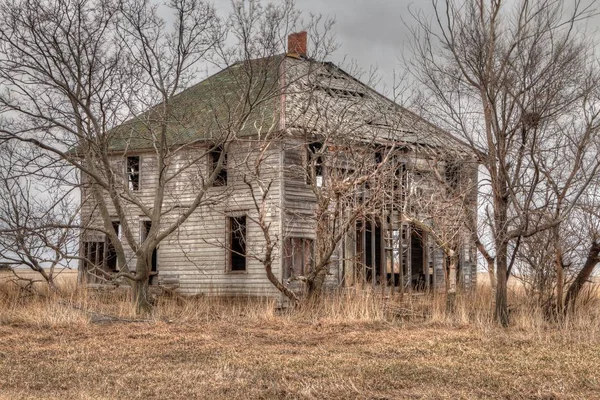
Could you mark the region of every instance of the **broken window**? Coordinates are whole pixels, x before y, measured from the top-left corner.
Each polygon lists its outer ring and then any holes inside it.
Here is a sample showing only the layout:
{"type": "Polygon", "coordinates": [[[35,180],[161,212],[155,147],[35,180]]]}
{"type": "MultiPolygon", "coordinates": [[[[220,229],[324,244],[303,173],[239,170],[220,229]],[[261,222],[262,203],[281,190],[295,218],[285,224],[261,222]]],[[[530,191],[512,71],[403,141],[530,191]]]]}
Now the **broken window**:
{"type": "MultiPolygon", "coordinates": [[[[107,234],[105,242],[106,244],[106,266],[108,271],[114,272],[118,271],[118,260],[116,250],[114,244],[110,239],[107,234]]],[[[118,239],[121,240],[122,234],[121,229],[121,225],[119,221],[113,221],[112,224],[113,229],[117,235],[118,239]]]]}
{"type": "Polygon", "coordinates": [[[135,191],[139,190],[140,178],[140,156],[127,156],[127,165],[126,170],[129,190],[135,191]]]}
{"type": "Polygon", "coordinates": [[[83,253],[85,260],[84,265],[86,271],[94,273],[98,269],[102,269],[104,262],[104,242],[98,241],[89,241],[83,243],[83,253]]]}
{"type": "Polygon", "coordinates": [[[458,188],[460,181],[460,164],[453,162],[446,162],[445,173],[445,177],[447,185],[448,183],[449,188],[454,190],[458,188]]]}
{"type": "Polygon", "coordinates": [[[287,238],[284,245],[284,279],[288,279],[292,277],[302,276],[309,272],[311,268],[313,257],[313,239],[305,238],[291,237],[293,238],[287,238]]]}
{"type": "Polygon", "coordinates": [[[401,195],[405,191],[408,186],[408,176],[405,162],[394,160],[395,164],[395,168],[394,191],[401,191],[401,195]]]}
{"type": "Polygon", "coordinates": [[[211,150],[209,154],[210,172],[211,174],[217,169],[219,164],[219,160],[222,159],[221,169],[218,172],[213,182],[212,186],[227,186],[227,154],[224,150],[223,146],[216,146],[211,150]]]}
{"type": "Polygon", "coordinates": [[[228,231],[229,253],[229,271],[246,271],[246,240],[247,234],[246,215],[234,216],[228,217],[228,231]]]}
{"type": "Polygon", "coordinates": [[[323,158],[321,153],[323,147],[323,143],[319,142],[313,142],[308,145],[308,152],[307,156],[309,169],[307,172],[307,184],[314,184],[318,187],[322,187],[324,182],[323,165],[323,158]]]}
{"type": "Polygon", "coordinates": [[[383,150],[380,150],[375,152],[375,162],[376,166],[378,166],[382,163],[384,159],[384,155],[383,150]]]}

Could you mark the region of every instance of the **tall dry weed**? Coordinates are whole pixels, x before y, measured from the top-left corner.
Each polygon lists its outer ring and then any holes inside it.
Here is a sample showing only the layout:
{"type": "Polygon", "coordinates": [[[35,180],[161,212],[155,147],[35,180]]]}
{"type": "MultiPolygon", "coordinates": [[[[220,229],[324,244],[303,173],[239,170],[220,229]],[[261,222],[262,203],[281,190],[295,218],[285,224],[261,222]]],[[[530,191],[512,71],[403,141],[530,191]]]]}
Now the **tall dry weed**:
{"type": "MultiPolygon", "coordinates": [[[[409,293],[391,295],[375,288],[348,288],[325,295],[319,302],[307,302],[296,308],[280,308],[274,299],[264,298],[230,298],[219,296],[203,296],[191,297],[165,296],[159,297],[153,315],[143,317],[145,321],[157,321],[203,323],[219,320],[278,321],[282,323],[308,322],[335,323],[380,322],[426,326],[467,327],[484,330],[497,328],[493,315],[494,293],[489,285],[481,284],[475,291],[459,292],[453,310],[448,310],[444,293],[409,293]]],[[[45,286],[37,287],[34,292],[21,291],[18,286],[10,282],[0,283],[0,324],[24,324],[39,327],[51,327],[114,321],[138,321],[129,291],[117,289],[105,291],[91,290],[78,286],[74,278],[61,281],[57,292],[51,292],[45,286]]],[[[597,286],[590,286],[573,312],[566,315],[551,315],[541,306],[535,303],[518,287],[511,289],[510,296],[511,329],[526,332],[541,333],[548,329],[559,330],[575,338],[584,335],[600,335],[600,298],[597,286]]]]}

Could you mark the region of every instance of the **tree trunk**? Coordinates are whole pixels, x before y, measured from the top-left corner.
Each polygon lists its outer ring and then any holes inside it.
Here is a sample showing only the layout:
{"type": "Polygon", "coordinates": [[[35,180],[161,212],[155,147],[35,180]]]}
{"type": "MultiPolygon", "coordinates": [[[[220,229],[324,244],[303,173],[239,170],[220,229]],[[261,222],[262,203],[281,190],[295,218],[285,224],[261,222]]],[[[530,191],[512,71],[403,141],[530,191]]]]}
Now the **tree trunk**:
{"type": "Polygon", "coordinates": [[[574,309],[576,301],[582,289],[600,260],[599,258],[600,250],[600,242],[593,242],[588,253],[585,264],[568,290],[565,300],[566,308],[565,306],[565,311],[572,310],[574,309]]]}
{"type": "Polygon", "coordinates": [[[136,307],[136,314],[141,315],[146,315],[152,312],[153,307],[153,303],[151,300],[149,292],[149,284],[148,279],[143,279],[141,280],[136,280],[134,284],[134,299],[136,307]]]}
{"type": "Polygon", "coordinates": [[[562,249],[560,239],[559,228],[559,224],[553,228],[555,255],[556,286],[556,313],[562,313],[564,305],[564,289],[565,281],[563,263],[562,249]]]}
{"type": "Polygon", "coordinates": [[[141,315],[147,315],[153,310],[153,302],[150,296],[149,289],[149,275],[150,267],[148,264],[151,260],[151,256],[148,258],[138,255],[138,259],[136,265],[136,279],[133,285],[133,293],[136,310],[136,314],[141,315]]]}
{"type": "Polygon", "coordinates": [[[446,310],[448,314],[454,314],[455,310],[456,295],[457,287],[457,267],[458,257],[453,251],[450,255],[450,264],[448,270],[448,281],[446,303],[446,310]]]}
{"type": "Polygon", "coordinates": [[[557,312],[560,313],[563,311],[564,305],[564,294],[563,292],[565,283],[564,270],[562,262],[562,258],[557,251],[556,260],[556,298],[557,312]]]}
{"type": "Polygon", "coordinates": [[[495,318],[498,323],[505,327],[507,327],[509,323],[509,318],[507,298],[507,282],[508,278],[507,271],[507,247],[506,243],[500,242],[498,246],[498,250],[496,258],[496,271],[497,275],[496,290],[495,318]]]}
{"type": "Polygon", "coordinates": [[[488,263],[488,273],[492,290],[495,291],[496,289],[496,278],[495,273],[494,262],[492,259],[491,263],[489,260],[488,263]]]}
{"type": "Polygon", "coordinates": [[[294,306],[298,303],[298,298],[295,294],[279,281],[272,271],[272,261],[269,260],[264,263],[265,270],[268,278],[271,283],[283,294],[290,300],[291,300],[294,306]]]}
{"type": "Polygon", "coordinates": [[[327,273],[327,269],[324,265],[315,271],[314,275],[312,274],[309,275],[309,279],[307,279],[307,298],[310,300],[314,300],[319,299],[322,293],[324,284],[326,277],[327,273]]]}

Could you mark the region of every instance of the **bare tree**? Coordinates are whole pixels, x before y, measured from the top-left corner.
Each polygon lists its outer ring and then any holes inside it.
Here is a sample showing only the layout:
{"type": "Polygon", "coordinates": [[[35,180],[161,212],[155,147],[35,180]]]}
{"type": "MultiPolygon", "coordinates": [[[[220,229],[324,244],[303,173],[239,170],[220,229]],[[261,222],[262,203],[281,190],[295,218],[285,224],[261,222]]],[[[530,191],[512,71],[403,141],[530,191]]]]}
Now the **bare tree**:
{"type": "Polygon", "coordinates": [[[83,269],[91,267],[110,251],[113,266],[111,271],[92,270],[101,281],[125,280],[133,286],[138,311],[147,313],[151,308],[148,286],[158,245],[177,231],[198,208],[212,206],[228,196],[230,189],[224,188],[218,195],[206,193],[225,179],[225,169],[231,161],[227,156],[231,146],[240,146],[256,135],[261,143],[267,143],[276,133],[277,123],[263,110],[270,109],[282,90],[277,77],[287,33],[295,26],[299,15],[290,0],[279,5],[234,1],[232,14],[225,20],[218,17],[211,5],[199,1],[174,0],[160,7],[144,0],[134,0],[115,3],[100,0],[70,1],[25,0],[17,3],[5,2],[0,7],[0,17],[5,27],[0,33],[0,78],[6,89],[0,97],[3,112],[2,137],[41,149],[54,160],[64,161],[80,171],[83,224],[90,227],[83,233],[81,256],[83,269]],[[219,73],[219,85],[201,84],[202,96],[190,101],[180,92],[196,79],[200,67],[207,66],[229,67],[219,73]],[[158,15],[166,10],[173,12],[173,27],[158,15]]]}
{"type": "MultiPolygon", "coordinates": [[[[165,21],[159,17],[157,7],[145,1],[131,1],[115,4],[100,1],[68,2],[33,1],[1,4],[0,17],[5,27],[0,34],[1,43],[0,76],[6,89],[0,99],[6,117],[11,123],[3,124],[2,135],[8,139],[20,141],[37,147],[77,168],[82,173],[84,214],[104,232],[114,249],[120,270],[112,279],[124,279],[134,285],[136,303],[140,312],[149,311],[148,281],[152,266],[152,258],[158,244],[177,229],[201,204],[218,200],[205,198],[205,193],[219,177],[228,147],[245,124],[250,114],[265,98],[251,98],[252,92],[238,102],[240,107],[225,120],[217,118],[219,127],[212,139],[214,147],[190,158],[178,156],[188,149],[180,140],[190,122],[189,116],[172,107],[173,100],[195,75],[196,68],[202,60],[212,61],[224,36],[223,25],[210,5],[194,1],[173,1],[167,5],[174,15],[174,29],[167,29],[165,21]],[[189,170],[215,148],[223,149],[211,170],[198,177],[199,184],[195,193],[185,204],[168,202],[166,188],[176,175],[189,170]],[[155,162],[142,175],[153,187],[141,189],[140,158],[135,155],[138,149],[149,150],[155,154],[155,162]],[[139,236],[132,215],[141,213],[146,219],[145,234],[139,236]],[[132,257],[136,265],[130,269],[132,257]],[[123,155],[115,159],[115,152],[123,155]]],[[[219,93],[214,93],[208,106],[218,110],[219,93]]]]}
{"type": "Polygon", "coordinates": [[[485,171],[485,179],[490,185],[484,185],[482,193],[489,202],[494,247],[487,252],[494,254],[497,281],[495,310],[497,319],[502,325],[508,324],[507,279],[523,238],[553,227],[566,217],[584,190],[597,166],[594,146],[589,145],[597,129],[597,113],[593,111],[598,78],[591,58],[590,45],[578,29],[593,10],[589,4],[574,0],[568,5],[561,1],[541,0],[522,0],[515,4],[502,1],[483,2],[479,1],[458,2],[449,0],[440,3],[434,2],[436,19],[432,26],[423,16],[415,15],[419,26],[414,31],[414,74],[425,87],[423,98],[427,106],[422,109],[432,119],[468,142],[485,171]],[[539,211],[548,207],[548,199],[538,193],[540,188],[550,184],[548,178],[553,172],[549,165],[543,165],[545,152],[560,146],[559,138],[568,134],[570,148],[579,149],[579,154],[563,176],[577,176],[582,185],[574,190],[567,177],[560,189],[568,188],[569,205],[560,208],[550,221],[541,219],[539,211]]]}
{"type": "Polygon", "coordinates": [[[47,283],[51,290],[56,290],[55,278],[63,269],[72,267],[73,261],[71,254],[77,250],[79,235],[78,224],[79,220],[77,200],[73,192],[74,185],[54,185],[55,181],[44,179],[52,174],[60,176],[69,175],[64,169],[57,165],[52,166],[53,172],[41,168],[36,165],[41,157],[22,153],[27,150],[5,142],[0,148],[0,223],[0,257],[3,263],[8,263],[14,266],[12,270],[16,280],[27,281],[26,287],[30,287],[37,280],[21,276],[19,267],[26,267],[30,270],[37,272],[40,278],[47,283]]]}

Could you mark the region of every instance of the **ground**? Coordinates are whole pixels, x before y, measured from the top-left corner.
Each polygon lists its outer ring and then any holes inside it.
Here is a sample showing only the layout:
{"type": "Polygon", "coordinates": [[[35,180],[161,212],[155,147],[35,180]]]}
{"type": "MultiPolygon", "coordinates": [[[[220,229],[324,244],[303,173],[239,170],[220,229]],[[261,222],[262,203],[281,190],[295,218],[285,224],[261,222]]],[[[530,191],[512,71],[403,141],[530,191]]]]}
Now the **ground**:
{"type": "Polygon", "coordinates": [[[600,399],[600,298],[597,294],[576,314],[561,323],[547,319],[539,307],[532,306],[523,290],[511,292],[511,327],[502,329],[493,320],[493,294],[484,284],[474,293],[459,295],[454,314],[447,314],[444,296],[408,296],[398,299],[369,290],[350,291],[328,298],[317,306],[278,312],[270,300],[203,298],[161,298],[152,315],[139,320],[126,293],[115,291],[89,291],[75,285],[75,274],[63,274],[60,293],[40,292],[35,295],[21,291],[1,273],[0,278],[0,399],[248,399],[253,398],[276,399],[406,399],[600,399]]]}
{"type": "Polygon", "coordinates": [[[204,324],[171,322],[87,324],[49,329],[29,326],[0,326],[0,398],[63,399],[179,399],[202,398],[226,399],[271,398],[364,398],[381,399],[404,398],[465,398],[590,399],[600,397],[600,341],[587,337],[576,338],[550,332],[534,335],[522,332],[483,331],[464,328],[404,326],[393,323],[306,323],[283,321],[278,319],[257,321],[241,317],[235,321],[213,320],[204,324]]]}

